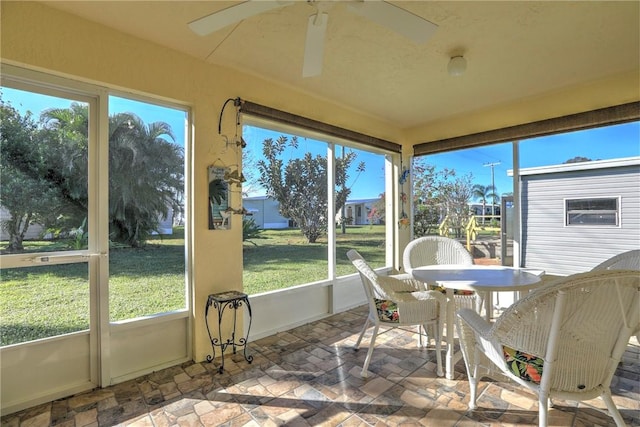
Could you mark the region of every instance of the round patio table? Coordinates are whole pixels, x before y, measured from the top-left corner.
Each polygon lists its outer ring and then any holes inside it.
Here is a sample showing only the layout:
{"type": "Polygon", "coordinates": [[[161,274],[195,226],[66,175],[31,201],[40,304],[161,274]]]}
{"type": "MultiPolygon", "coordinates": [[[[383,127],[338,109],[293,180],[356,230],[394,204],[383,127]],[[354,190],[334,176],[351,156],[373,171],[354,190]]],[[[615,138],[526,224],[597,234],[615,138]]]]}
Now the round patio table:
{"type": "MultiPolygon", "coordinates": [[[[446,375],[447,379],[453,379],[453,368],[457,357],[454,353],[454,338],[453,329],[455,309],[454,290],[465,290],[488,294],[497,291],[514,291],[523,294],[540,285],[544,271],[502,266],[470,265],[446,264],[442,265],[432,265],[414,268],[409,272],[414,278],[430,285],[438,285],[445,288],[447,297],[446,322],[446,338],[447,344],[446,367],[446,375]]],[[[490,301],[490,297],[485,297],[486,301],[490,301]]],[[[491,308],[487,307],[487,316],[491,308]]]]}

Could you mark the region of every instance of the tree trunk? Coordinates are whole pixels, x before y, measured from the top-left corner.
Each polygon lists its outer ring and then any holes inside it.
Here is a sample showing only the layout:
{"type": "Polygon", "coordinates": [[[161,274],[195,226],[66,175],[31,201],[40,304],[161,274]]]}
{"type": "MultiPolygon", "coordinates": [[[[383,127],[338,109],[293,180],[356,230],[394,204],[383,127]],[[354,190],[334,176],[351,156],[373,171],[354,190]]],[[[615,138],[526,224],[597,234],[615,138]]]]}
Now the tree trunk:
{"type": "Polygon", "coordinates": [[[7,252],[17,252],[25,250],[23,244],[24,237],[29,227],[32,214],[18,214],[10,211],[11,219],[7,227],[7,231],[9,234],[9,243],[7,247],[7,252]]]}

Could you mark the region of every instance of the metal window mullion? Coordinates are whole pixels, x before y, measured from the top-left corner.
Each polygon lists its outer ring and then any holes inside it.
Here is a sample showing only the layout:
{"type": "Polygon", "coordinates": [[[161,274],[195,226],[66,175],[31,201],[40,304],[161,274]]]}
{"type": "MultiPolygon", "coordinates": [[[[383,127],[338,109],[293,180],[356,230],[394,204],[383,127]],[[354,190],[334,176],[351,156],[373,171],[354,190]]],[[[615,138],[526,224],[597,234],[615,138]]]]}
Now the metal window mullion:
{"type": "Polygon", "coordinates": [[[327,220],[327,231],[328,243],[327,247],[328,269],[328,278],[333,284],[329,289],[329,302],[328,313],[334,314],[336,305],[334,300],[336,297],[336,292],[333,291],[336,284],[335,279],[337,275],[336,260],[336,213],[336,193],[335,189],[336,153],[335,144],[331,143],[327,143],[327,220]]]}
{"type": "Polygon", "coordinates": [[[90,188],[90,215],[95,221],[93,229],[93,250],[100,255],[96,260],[94,266],[92,295],[95,291],[95,313],[96,335],[98,342],[98,359],[99,373],[98,384],[103,387],[111,384],[109,301],[109,238],[108,234],[109,220],[109,101],[108,92],[104,90],[99,93],[95,116],[93,140],[90,144],[90,188]]]}

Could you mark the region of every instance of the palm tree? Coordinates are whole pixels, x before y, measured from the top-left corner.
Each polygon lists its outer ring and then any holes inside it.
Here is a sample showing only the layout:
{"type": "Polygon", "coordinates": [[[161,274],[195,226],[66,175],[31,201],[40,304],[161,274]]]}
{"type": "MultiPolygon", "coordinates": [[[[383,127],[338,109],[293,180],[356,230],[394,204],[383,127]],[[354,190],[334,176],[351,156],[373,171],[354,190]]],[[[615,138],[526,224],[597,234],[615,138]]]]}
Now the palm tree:
{"type": "Polygon", "coordinates": [[[87,104],[74,102],[67,108],[54,108],[43,111],[40,116],[40,122],[42,126],[41,136],[43,148],[47,153],[47,166],[46,179],[58,189],[62,202],[66,209],[65,218],[69,222],[62,227],[77,227],[87,214],[88,208],[88,189],[87,184],[89,113],[87,104]]]}
{"type": "Polygon", "coordinates": [[[119,113],[110,117],[109,136],[110,147],[109,151],[110,195],[109,209],[110,215],[110,232],[113,239],[135,246],[142,245],[151,232],[157,229],[161,217],[167,217],[170,206],[176,212],[181,210],[180,201],[183,189],[183,161],[184,155],[182,147],[173,143],[174,136],[169,124],[162,122],[146,124],[137,116],[131,113],[119,113]]]}
{"type": "MultiPolygon", "coordinates": [[[[48,228],[61,232],[76,229],[87,215],[88,205],[88,189],[87,185],[89,112],[86,104],[72,103],[69,108],[46,109],[40,116],[39,126],[28,117],[23,118],[9,105],[1,103],[2,133],[4,137],[1,151],[3,180],[1,199],[3,206],[10,208],[15,198],[15,206],[10,212],[17,222],[10,225],[13,235],[11,249],[20,250],[22,245],[21,238],[30,223],[36,221],[48,228]],[[12,192],[20,196],[11,199],[12,192]]],[[[184,167],[184,149],[173,142],[174,136],[169,125],[163,122],[145,124],[136,114],[120,113],[110,117],[109,130],[109,205],[110,237],[114,240],[134,246],[142,245],[149,234],[157,229],[161,218],[167,216],[171,207],[175,213],[182,210],[184,167]]]]}
{"type": "Polygon", "coordinates": [[[472,187],[472,193],[473,197],[480,200],[482,204],[482,224],[486,223],[485,222],[486,203],[490,199],[492,203],[492,207],[495,202],[497,197],[496,190],[495,186],[491,185],[485,186],[477,184],[472,187]]]}

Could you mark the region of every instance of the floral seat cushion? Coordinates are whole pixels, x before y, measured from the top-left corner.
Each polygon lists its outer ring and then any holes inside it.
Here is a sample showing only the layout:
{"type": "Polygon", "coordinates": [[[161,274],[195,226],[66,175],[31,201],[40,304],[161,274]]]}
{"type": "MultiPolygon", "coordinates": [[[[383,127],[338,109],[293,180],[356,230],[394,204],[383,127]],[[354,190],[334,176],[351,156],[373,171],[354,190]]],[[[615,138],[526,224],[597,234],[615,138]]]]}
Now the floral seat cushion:
{"type": "Polygon", "coordinates": [[[399,317],[398,308],[396,303],[390,300],[376,299],[375,300],[377,311],[378,317],[381,321],[399,323],[399,317]]]}
{"type": "MultiPolygon", "coordinates": [[[[454,289],[454,295],[473,295],[475,291],[466,290],[462,290],[454,289]]],[[[434,286],[433,289],[438,291],[442,293],[446,293],[446,289],[442,286],[434,286]]]]}
{"type": "Polygon", "coordinates": [[[543,359],[503,345],[503,353],[507,364],[514,375],[524,380],[539,384],[540,382],[543,370],[543,359]]]}

